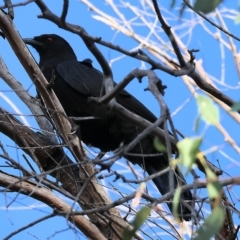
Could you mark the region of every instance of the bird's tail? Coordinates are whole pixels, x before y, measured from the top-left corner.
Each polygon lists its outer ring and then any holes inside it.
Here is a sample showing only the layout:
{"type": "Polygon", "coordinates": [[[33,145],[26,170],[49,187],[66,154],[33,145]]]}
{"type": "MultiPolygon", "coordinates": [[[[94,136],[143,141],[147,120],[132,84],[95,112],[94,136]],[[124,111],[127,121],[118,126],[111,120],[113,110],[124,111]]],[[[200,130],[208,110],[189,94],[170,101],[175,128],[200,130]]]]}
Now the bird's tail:
{"type": "MultiPolygon", "coordinates": [[[[188,201],[189,207],[189,208],[185,206],[186,205],[180,203],[178,211],[180,218],[185,220],[188,221],[191,219],[191,212],[190,208],[192,199],[192,195],[191,191],[186,191],[181,194],[181,202],[186,201],[188,201]]],[[[153,179],[153,181],[160,192],[163,195],[169,192],[170,190],[170,185],[169,176],[170,178],[169,172],[167,172],[153,179]]],[[[182,186],[186,184],[186,182],[180,170],[177,165],[174,174],[174,188],[175,190],[178,186],[182,186]]],[[[152,165],[146,164],[146,170],[150,176],[151,175],[157,173],[159,170],[152,165]]],[[[171,204],[172,199],[168,199],[169,202],[167,203],[169,207],[169,208],[172,212],[172,202],[171,204]]],[[[162,159],[158,159],[159,162],[162,159]]]]}
{"type": "MultiPolygon", "coordinates": [[[[167,156],[163,153],[160,155],[153,145],[153,139],[151,136],[145,138],[129,152],[137,155],[125,155],[126,158],[133,163],[139,165],[146,170],[149,175],[157,173],[165,169],[169,166],[169,161],[167,156]]],[[[163,195],[170,191],[169,176],[169,172],[167,172],[153,179],[153,181],[160,192],[163,195]]],[[[177,165],[174,172],[174,190],[178,187],[186,184],[184,177],[177,165]]],[[[191,210],[183,204],[179,203],[179,216],[185,220],[191,220],[191,210]]],[[[180,201],[189,201],[188,205],[191,205],[192,198],[192,194],[190,190],[182,193],[180,201]]],[[[171,199],[167,199],[171,202],[167,204],[172,212],[172,206],[171,199]]]]}

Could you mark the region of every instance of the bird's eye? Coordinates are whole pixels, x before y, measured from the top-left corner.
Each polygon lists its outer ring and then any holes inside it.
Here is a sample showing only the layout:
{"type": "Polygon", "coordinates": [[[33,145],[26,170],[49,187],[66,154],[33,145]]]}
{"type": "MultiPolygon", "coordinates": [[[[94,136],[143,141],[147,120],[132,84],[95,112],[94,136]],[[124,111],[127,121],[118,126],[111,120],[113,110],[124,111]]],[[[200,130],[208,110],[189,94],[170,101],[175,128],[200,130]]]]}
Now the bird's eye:
{"type": "Polygon", "coordinates": [[[49,43],[50,43],[54,40],[51,38],[47,38],[46,42],[49,43]]]}

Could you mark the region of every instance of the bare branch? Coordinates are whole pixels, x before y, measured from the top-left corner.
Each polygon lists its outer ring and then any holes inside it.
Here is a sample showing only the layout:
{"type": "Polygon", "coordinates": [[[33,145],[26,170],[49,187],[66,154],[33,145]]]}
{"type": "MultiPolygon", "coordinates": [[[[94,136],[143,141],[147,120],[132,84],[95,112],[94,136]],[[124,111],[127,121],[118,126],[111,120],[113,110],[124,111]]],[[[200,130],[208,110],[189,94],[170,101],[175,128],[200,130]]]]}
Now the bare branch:
{"type": "Polygon", "coordinates": [[[218,25],[212,21],[203,14],[200,12],[195,10],[193,6],[186,0],[183,0],[184,4],[189,8],[199,15],[201,17],[211,24],[212,25],[220,30],[226,34],[239,41],[240,41],[240,38],[239,38],[232,34],[222,27],[218,25]]]}
{"type": "MultiPolygon", "coordinates": [[[[45,188],[41,188],[37,187],[37,191],[35,190],[36,186],[31,183],[23,181],[19,182],[19,179],[17,178],[0,172],[0,184],[1,186],[16,192],[20,192],[20,193],[28,196],[31,192],[32,193],[32,197],[42,202],[43,202],[53,209],[59,210],[62,211],[69,212],[70,208],[70,206],[65,203],[65,202],[55,195],[50,191],[45,188]],[[11,188],[9,188],[9,185],[11,185],[11,188]]],[[[68,220],[74,223],[75,226],[80,230],[87,236],[92,239],[96,239],[97,240],[101,239],[104,240],[106,239],[96,227],[88,220],[85,217],[81,216],[69,216],[68,220]]]]}
{"type": "Polygon", "coordinates": [[[4,238],[3,239],[3,240],[7,240],[14,236],[15,235],[27,229],[28,228],[33,226],[37,224],[53,217],[57,215],[53,213],[51,214],[50,214],[41,218],[37,219],[39,220],[34,221],[29,224],[28,224],[25,226],[11,233],[7,236],[4,238]]]}
{"type": "MultiPolygon", "coordinates": [[[[58,179],[61,183],[63,188],[74,196],[77,196],[82,186],[82,182],[87,180],[89,175],[91,175],[95,172],[91,164],[87,162],[78,166],[81,167],[81,172],[80,172],[78,167],[68,158],[59,146],[51,147],[51,141],[43,135],[35,133],[32,130],[25,126],[12,116],[0,109],[0,132],[11,138],[18,145],[21,147],[28,146],[28,148],[23,148],[21,149],[31,156],[31,146],[34,150],[34,155],[43,168],[52,176],[58,179]],[[63,167],[58,170],[59,165],[63,167]],[[22,137],[20,136],[24,136],[24,142],[22,137]],[[41,146],[49,146],[45,148],[41,146]],[[37,146],[38,148],[33,147],[37,146]]],[[[78,202],[84,210],[93,208],[97,206],[103,205],[111,202],[108,196],[102,188],[97,182],[95,176],[89,183],[79,198],[78,202]]],[[[109,222],[103,221],[95,215],[90,214],[89,218],[96,223],[102,232],[107,232],[112,228],[116,228],[120,232],[129,224],[122,220],[117,210],[111,209],[108,214],[119,223],[121,227],[114,225],[109,226],[109,222]]]]}
{"type": "MultiPolygon", "coordinates": [[[[35,1],[36,0],[28,0],[24,2],[21,2],[9,5],[9,6],[13,8],[16,7],[21,6],[25,6],[35,1]]],[[[5,5],[1,6],[0,5],[0,9],[4,9],[8,7],[6,3],[5,5]]]]}
{"type": "Polygon", "coordinates": [[[64,0],[63,9],[62,10],[62,14],[60,18],[63,25],[64,24],[65,24],[66,17],[68,12],[69,2],[69,0],[64,0]]]}
{"type": "Polygon", "coordinates": [[[23,87],[14,77],[9,71],[2,58],[0,56],[0,76],[15,92],[18,96],[28,107],[33,114],[36,120],[40,127],[43,131],[42,131],[44,135],[48,136],[51,142],[55,142],[55,144],[59,144],[58,143],[54,134],[53,135],[54,130],[52,126],[44,115],[44,114],[37,100],[31,96],[29,94],[23,87]]]}
{"type": "Polygon", "coordinates": [[[15,29],[13,23],[9,21],[5,14],[0,10],[0,27],[16,54],[31,79],[36,86],[39,92],[41,92],[43,99],[55,122],[59,132],[62,137],[71,150],[78,161],[81,161],[81,158],[85,155],[80,144],[78,138],[75,134],[71,134],[71,126],[69,122],[65,116],[64,111],[55,94],[53,91],[49,92],[47,88],[48,83],[34,60],[26,47],[19,34],[15,29]]]}
{"type": "Polygon", "coordinates": [[[161,24],[163,29],[167,35],[172,45],[177,57],[181,67],[185,67],[186,65],[186,63],[183,57],[179,47],[173,34],[172,35],[171,27],[167,25],[163,17],[162,16],[161,12],[158,5],[157,0],[152,0],[156,14],[161,24]]]}
{"type": "Polygon", "coordinates": [[[13,7],[11,1],[12,0],[4,0],[5,4],[8,9],[8,13],[9,17],[13,20],[14,18],[14,14],[13,7]]]}

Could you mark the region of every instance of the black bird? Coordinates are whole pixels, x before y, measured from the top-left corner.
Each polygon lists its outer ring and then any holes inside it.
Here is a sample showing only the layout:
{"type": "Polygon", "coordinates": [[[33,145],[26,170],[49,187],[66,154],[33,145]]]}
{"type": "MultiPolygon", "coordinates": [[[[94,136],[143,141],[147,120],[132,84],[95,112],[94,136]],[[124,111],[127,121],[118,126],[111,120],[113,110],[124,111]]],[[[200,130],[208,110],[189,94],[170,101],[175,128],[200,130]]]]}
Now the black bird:
{"type": "MultiPolygon", "coordinates": [[[[93,116],[96,119],[85,120],[80,122],[80,137],[84,143],[98,148],[104,152],[115,150],[122,144],[127,144],[135,138],[141,131],[137,127],[105,109],[105,108],[87,99],[92,96],[99,97],[101,92],[103,81],[103,74],[99,71],[92,67],[91,63],[87,60],[79,62],[73,50],[67,41],[55,34],[45,34],[31,39],[24,39],[25,43],[29,44],[36,49],[40,56],[39,66],[47,80],[52,83],[52,88],[57,96],[68,116],[81,117],[93,116]],[[54,81],[51,81],[54,73],[54,81]]],[[[165,154],[152,157],[140,156],[140,154],[153,154],[158,153],[153,144],[153,136],[149,135],[131,150],[131,153],[139,154],[137,156],[129,155],[123,156],[133,163],[143,166],[149,175],[154,174],[164,169],[170,165],[165,154]]],[[[130,111],[144,118],[153,123],[157,118],[139,101],[126,91],[122,90],[116,97],[116,101],[130,111]]],[[[162,194],[169,192],[169,172],[153,179],[154,183],[162,194]]],[[[186,184],[184,177],[178,168],[175,169],[174,180],[175,187],[186,184]]],[[[179,212],[183,219],[187,220],[191,219],[191,211],[182,205],[180,205],[179,212]]],[[[192,200],[192,195],[190,191],[182,193],[181,200],[192,200]]],[[[168,204],[170,209],[172,209],[172,204],[168,204]]]]}

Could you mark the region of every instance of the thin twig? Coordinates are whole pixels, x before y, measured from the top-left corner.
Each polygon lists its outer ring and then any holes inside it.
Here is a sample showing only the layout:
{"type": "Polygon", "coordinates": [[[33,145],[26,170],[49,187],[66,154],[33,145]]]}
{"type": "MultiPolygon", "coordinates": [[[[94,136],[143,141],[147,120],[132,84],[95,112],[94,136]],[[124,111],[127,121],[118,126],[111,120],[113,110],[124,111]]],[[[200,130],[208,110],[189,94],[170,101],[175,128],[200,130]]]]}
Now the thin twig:
{"type": "Polygon", "coordinates": [[[240,38],[239,38],[232,34],[222,27],[213,22],[203,14],[200,12],[194,9],[194,8],[187,0],[183,0],[184,4],[196,13],[201,17],[211,24],[212,25],[217,28],[221,31],[225,33],[235,39],[239,41],[240,41],[240,38]]]}
{"type": "Polygon", "coordinates": [[[20,228],[17,230],[11,233],[7,236],[4,238],[3,239],[3,240],[7,240],[14,236],[15,235],[27,229],[28,228],[29,228],[39,223],[55,216],[57,215],[55,213],[51,213],[53,214],[50,214],[32,222],[21,228],[20,228]]]}
{"type": "Polygon", "coordinates": [[[62,12],[60,19],[63,25],[64,24],[65,24],[66,17],[68,12],[69,2],[69,0],[64,0],[62,12]]]}

